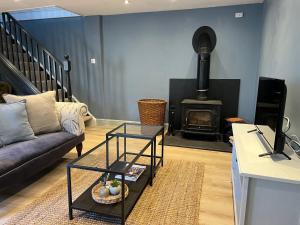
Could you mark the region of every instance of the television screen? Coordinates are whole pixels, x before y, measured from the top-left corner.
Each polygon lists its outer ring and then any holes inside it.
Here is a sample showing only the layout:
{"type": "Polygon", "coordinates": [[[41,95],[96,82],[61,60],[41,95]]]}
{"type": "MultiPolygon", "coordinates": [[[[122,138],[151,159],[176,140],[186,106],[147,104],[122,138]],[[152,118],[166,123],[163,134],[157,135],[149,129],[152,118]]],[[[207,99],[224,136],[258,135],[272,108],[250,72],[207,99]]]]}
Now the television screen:
{"type": "Polygon", "coordinates": [[[274,137],[267,140],[273,149],[277,152],[282,152],[284,145],[284,140],[282,132],[282,126],[283,122],[285,105],[286,91],[285,81],[284,80],[262,77],[260,77],[258,90],[256,110],[255,121],[255,125],[266,125],[270,127],[274,132],[274,137]]]}

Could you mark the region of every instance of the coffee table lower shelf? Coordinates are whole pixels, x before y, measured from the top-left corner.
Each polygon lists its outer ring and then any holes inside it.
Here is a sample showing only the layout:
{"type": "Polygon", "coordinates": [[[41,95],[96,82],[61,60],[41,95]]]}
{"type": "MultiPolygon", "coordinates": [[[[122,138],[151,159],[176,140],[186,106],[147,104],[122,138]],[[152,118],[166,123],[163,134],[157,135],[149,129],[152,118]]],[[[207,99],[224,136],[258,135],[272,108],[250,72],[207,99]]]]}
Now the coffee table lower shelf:
{"type": "MultiPolygon", "coordinates": [[[[100,216],[104,216],[105,218],[110,217],[121,219],[122,217],[122,202],[117,203],[109,205],[101,204],[95,202],[92,197],[91,191],[93,187],[97,182],[92,185],[73,202],[71,206],[72,209],[95,213],[99,214],[100,216]]],[[[125,219],[128,217],[145,188],[149,184],[150,178],[150,166],[146,166],[146,169],[136,182],[132,182],[126,181],[125,182],[129,188],[129,194],[125,201],[125,209],[124,207],[125,215],[125,219]]],[[[125,164],[122,162],[116,162],[115,166],[122,166],[125,164]]]]}

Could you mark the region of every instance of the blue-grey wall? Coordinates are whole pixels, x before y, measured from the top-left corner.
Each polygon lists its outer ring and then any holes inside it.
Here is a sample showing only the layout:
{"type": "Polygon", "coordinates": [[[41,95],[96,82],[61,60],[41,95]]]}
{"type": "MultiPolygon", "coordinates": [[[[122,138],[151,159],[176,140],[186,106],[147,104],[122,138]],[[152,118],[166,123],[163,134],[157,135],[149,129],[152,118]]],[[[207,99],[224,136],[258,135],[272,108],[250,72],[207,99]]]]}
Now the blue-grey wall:
{"type": "Polygon", "coordinates": [[[168,99],[170,78],[196,78],[197,56],[192,47],[192,38],[196,29],[205,25],[211,26],[215,30],[218,39],[216,48],[212,54],[211,63],[211,78],[241,78],[241,88],[239,110],[240,116],[252,121],[255,110],[257,77],[259,57],[262,9],[262,5],[245,5],[239,6],[180,11],[136,14],[103,17],[104,53],[104,62],[105,102],[107,107],[103,108],[105,118],[127,119],[138,120],[138,114],[136,101],[141,98],[159,98],[168,99]],[[234,13],[244,11],[245,17],[240,19],[234,18],[234,13]]]}
{"type": "Polygon", "coordinates": [[[290,117],[292,124],[291,132],[300,135],[300,116],[299,118],[300,107],[300,46],[299,42],[300,38],[300,33],[299,22],[300,18],[299,14],[300,10],[300,0],[265,0],[263,12],[264,17],[263,20],[262,45],[261,52],[261,58],[259,70],[259,75],[264,76],[269,76],[282,79],[285,79],[288,91],[285,114],[290,117]]]}
{"type": "Polygon", "coordinates": [[[71,80],[72,82],[73,94],[81,101],[87,104],[95,116],[100,118],[102,117],[103,99],[103,71],[102,60],[103,62],[102,20],[102,16],[91,16],[89,17],[77,17],[53,19],[47,19],[27,21],[22,21],[22,25],[26,27],[42,44],[57,56],[60,60],[64,60],[64,55],[69,53],[72,63],[71,80]],[[91,64],[90,61],[91,57],[96,59],[96,64],[91,64]]]}
{"type": "Polygon", "coordinates": [[[24,22],[25,26],[29,28],[38,38],[57,54],[61,56],[66,52],[70,53],[73,64],[73,79],[74,93],[83,101],[87,102],[92,112],[99,118],[103,118],[131,120],[138,120],[138,110],[136,101],[141,98],[159,98],[168,99],[170,78],[196,78],[197,57],[192,48],[192,38],[196,29],[205,25],[211,26],[216,32],[218,40],[216,48],[212,54],[211,63],[211,78],[241,78],[241,88],[239,108],[239,115],[252,122],[254,116],[256,97],[256,91],[260,44],[261,40],[262,4],[249,5],[190,10],[106,16],[85,17],[47,20],[29,21],[24,22]],[[244,18],[236,19],[233,14],[240,11],[244,12],[244,18]],[[89,62],[90,57],[96,58],[97,64],[92,66],[89,62]]]}

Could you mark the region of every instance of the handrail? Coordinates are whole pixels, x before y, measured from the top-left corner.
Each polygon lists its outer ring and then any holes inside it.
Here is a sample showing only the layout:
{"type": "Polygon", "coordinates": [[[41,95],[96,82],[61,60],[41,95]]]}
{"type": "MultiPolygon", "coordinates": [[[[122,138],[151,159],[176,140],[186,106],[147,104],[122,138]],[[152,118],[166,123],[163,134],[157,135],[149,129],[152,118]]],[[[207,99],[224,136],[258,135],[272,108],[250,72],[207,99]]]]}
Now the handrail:
{"type": "MultiPolygon", "coordinates": [[[[42,92],[55,89],[56,93],[56,99],[58,100],[65,101],[66,95],[69,101],[73,100],[70,77],[70,69],[65,70],[64,64],[58,59],[26,30],[9,12],[3,12],[2,17],[3,29],[0,26],[0,35],[2,39],[2,29],[4,32],[4,40],[1,40],[2,44],[0,49],[2,54],[6,56],[24,75],[32,83],[42,92]],[[5,39],[6,46],[3,44],[5,39]],[[52,83],[55,82],[55,85],[52,83]]],[[[70,65],[69,57],[66,57],[67,65],[70,65]]]]}
{"type": "MultiPolygon", "coordinates": [[[[21,25],[10,13],[6,12],[2,13],[2,14],[6,15],[11,19],[17,24],[18,24],[19,27],[22,28],[23,33],[25,33],[27,35],[37,43],[45,52],[57,61],[60,62],[61,66],[62,65],[64,64],[58,59],[44,46],[36,39],[34,38],[32,34],[27,31],[24,27],[24,26],[21,25]]],[[[4,19],[3,20],[4,22],[4,19]]]]}

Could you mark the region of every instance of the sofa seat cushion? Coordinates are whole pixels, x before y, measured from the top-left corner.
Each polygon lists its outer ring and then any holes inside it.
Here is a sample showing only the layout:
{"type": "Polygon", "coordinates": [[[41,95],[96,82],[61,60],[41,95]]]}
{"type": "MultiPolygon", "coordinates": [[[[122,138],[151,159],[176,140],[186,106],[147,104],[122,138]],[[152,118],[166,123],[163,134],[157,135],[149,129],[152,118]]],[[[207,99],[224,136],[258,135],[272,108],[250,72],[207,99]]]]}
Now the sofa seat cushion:
{"type": "Polygon", "coordinates": [[[62,131],[60,132],[51,133],[47,134],[39,135],[37,139],[16,143],[0,148],[0,176],[11,170],[20,166],[28,161],[45,153],[58,146],[63,144],[77,136],[66,132],[62,131]]]}

